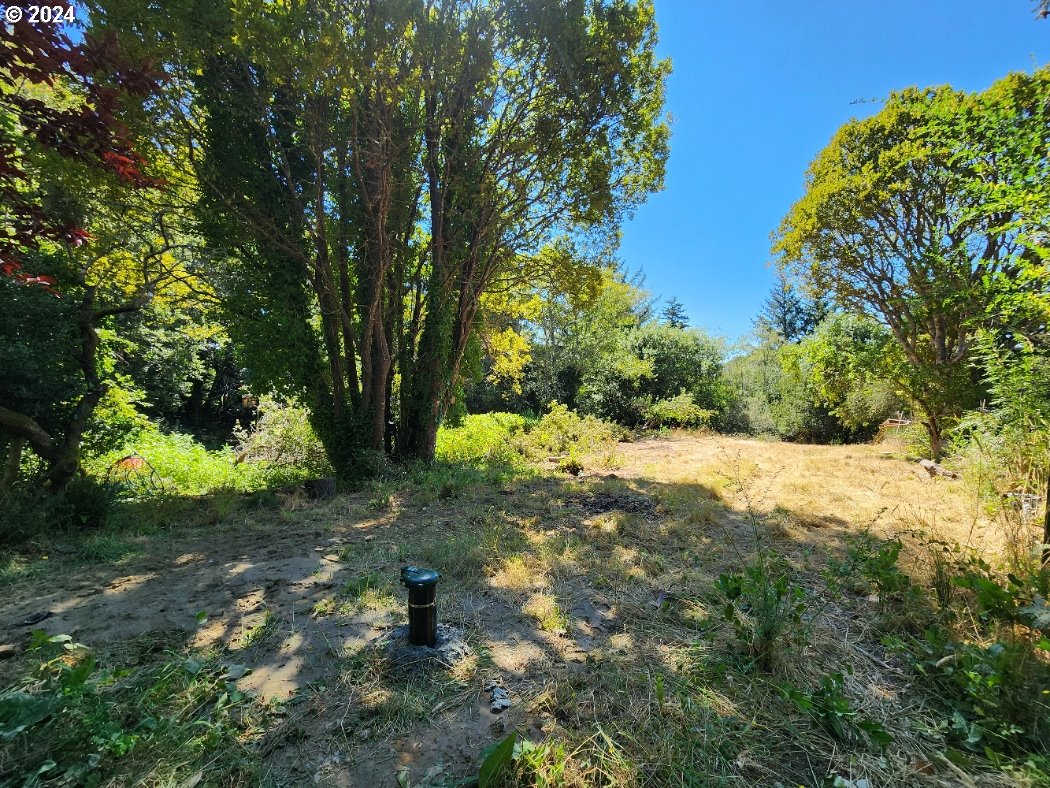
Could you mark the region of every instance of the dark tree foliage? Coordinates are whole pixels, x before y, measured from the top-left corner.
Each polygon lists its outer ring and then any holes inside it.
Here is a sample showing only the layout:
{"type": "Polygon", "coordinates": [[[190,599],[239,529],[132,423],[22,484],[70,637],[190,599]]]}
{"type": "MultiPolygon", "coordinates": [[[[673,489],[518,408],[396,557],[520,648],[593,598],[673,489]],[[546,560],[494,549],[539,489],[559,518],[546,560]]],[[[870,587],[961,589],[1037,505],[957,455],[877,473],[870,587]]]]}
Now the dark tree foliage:
{"type": "Polygon", "coordinates": [[[134,150],[128,130],[118,117],[122,98],[147,96],[156,86],[155,77],[143,64],[130,62],[122,53],[114,35],[97,38],[86,36],[75,45],[60,25],[30,21],[26,13],[18,23],[0,26],[0,83],[12,86],[65,86],[76,98],[73,102],[58,103],[45,101],[35,90],[0,89],[0,210],[5,224],[0,230],[0,273],[25,284],[54,285],[53,277],[32,275],[23,270],[25,251],[39,249],[43,240],[78,245],[88,240],[88,234],[69,217],[45,203],[43,191],[35,187],[33,164],[25,152],[27,138],[35,148],[89,164],[112,173],[132,186],[156,185],[156,181],[143,173],[144,159],[134,150]]]}
{"type": "Polygon", "coordinates": [[[794,342],[806,334],[808,329],[805,302],[783,272],[778,271],[770,293],[762,304],[756,323],[759,330],[785,342],[794,342]]]}
{"type": "Polygon", "coordinates": [[[671,297],[668,301],[661,313],[662,320],[673,328],[683,329],[689,327],[689,321],[687,313],[683,304],[675,297],[671,297]]]}
{"type": "MultiPolygon", "coordinates": [[[[119,116],[126,101],[140,101],[157,87],[156,78],[145,64],[127,59],[113,36],[85,36],[76,44],[62,27],[48,22],[29,23],[27,13],[19,22],[0,27],[0,207],[0,276],[4,281],[3,358],[0,434],[8,446],[8,468],[17,468],[25,444],[46,462],[48,489],[62,490],[78,471],[81,444],[93,412],[107,389],[98,367],[99,327],[105,319],[139,309],[149,295],[104,303],[99,291],[108,283],[89,281],[72,251],[93,239],[83,227],[90,218],[78,214],[78,199],[60,184],[56,167],[78,168],[81,190],[92,177],[113,181],[118,189],[139,189],[161,185],[143,171],[145,162],[132,145],[132,135],[119,116]],[[18,353],[30,355],[20,364],[18,353]]],[[[5,472],[3,486],[11,484],[11,474],[5,472]]]]}

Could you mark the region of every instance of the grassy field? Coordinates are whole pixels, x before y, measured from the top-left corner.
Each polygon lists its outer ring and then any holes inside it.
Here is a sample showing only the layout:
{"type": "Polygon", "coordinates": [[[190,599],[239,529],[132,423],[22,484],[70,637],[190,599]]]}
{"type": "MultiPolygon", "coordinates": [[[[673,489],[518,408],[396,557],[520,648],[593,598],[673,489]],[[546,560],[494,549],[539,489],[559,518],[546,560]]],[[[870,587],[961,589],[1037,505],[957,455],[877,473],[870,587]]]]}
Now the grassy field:
{"type": "Polygon", "coordinates": [[[320,503],[292,494],[196,502],[194,525],[138,533],[132,526],[7,557],[0,624],[7,626],[50,612],[38,623],[7,628],[0,678],[23,694],[0,701],[0,784],[33,784],[31,775],[88,775],[110,785],[455,785],[477,780],[486,749],[514,734],[519,742],[500,779],[522,785],[1046,786],[1046,761],[1031,740],[1047,732],[1046,651],[1027,649],[1024,658],[1038,660],[1020,677],[981,660],[980,623],[961,620],[973,589],[950,579],[967,560],[1008,561],[1037,526],[992,516],[963,480],[930,477],[914,463],[873,446],[816,447],[683,434],[630,443],[583,458],[579,477],[558,470],[559,458],[497,471],[450,464],[320,503]],[[438,568],[440,621],[464,629],[473,654],[445,670],[407,673],[393,669],[371,645],[406,616],[397,572],[406,562],[438,568]],[[495,682],[510,692],[511,709],[492,714],[485,689],[495,682]],[[940,643],[938,636],[971,631],[973,646],[940,643]]]}

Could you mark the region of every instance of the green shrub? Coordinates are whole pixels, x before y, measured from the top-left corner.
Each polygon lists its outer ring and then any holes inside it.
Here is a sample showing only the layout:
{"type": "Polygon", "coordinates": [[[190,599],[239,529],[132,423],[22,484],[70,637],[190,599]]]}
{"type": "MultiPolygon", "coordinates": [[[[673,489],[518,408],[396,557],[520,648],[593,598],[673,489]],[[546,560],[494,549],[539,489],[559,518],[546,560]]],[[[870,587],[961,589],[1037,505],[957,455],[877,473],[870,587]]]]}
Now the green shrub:
{"type": "Polygon", "coordinates": [[[552,402],[548,412],[536,422],[522,439],[522,445],[529,454],[536,457],[553,454],[557,455],[566,454],[572,451],[582,454],[592,453],[607,448],[622,436],[623,430],[594,416],[588,415],[582,416],[570,410],[565,405],[552,402]]]}
{"type": "Polygon", "coordinates": [[[21,487],[16,489],[1,499],[4,511],[0,521],[0,544],[16,544],[49,533],[99,529],[105,525],[118,499],[118,488],[114,485],[90,476],[78,475],[72,479],[64,491],[53,494],[21,487]]]}
{"type": "Polygon", "coordinates": [[[239,444],[236,450],[238,460],[250,463],[261,463],[270,468],[283,468],[315,477],[329,476],[334,473],[323,446],[310,423],[308,411],[293,402],[281,402],[271,397],[263,397],[258,406],[259,417],[257,423],[249,430],[239,426],[234,432],[239,444]]]}
{"type": "Polygon", "coordinates": [[[97,478],[115,477],[109,472],[114,463],[130,455],[141,457],[149,464],[142,471],[149,476],[149,484],[143,483],[138,474],[118,479],[128,493],[135,495],[164,494],[203,495],[219,490],[233,490],[249,492],[299,481],[309,475],[306,469],[263,462],[237,462],[237,456],[231,448],[210,450],[189,435],[163,432],[153,428],[140,432],[134,441],[121,449],[85,461],[85,469],[97,478]]]}
{"type": "Polygon", "coordinates": [[[1023,642],[998,641],[979,643],[961,641],[944,630],[932,629],[917,643],[915,668],[925,679],[944,710],[940,726],[945,735],[967,749],[986,754],[1000,752],[1012,754],[1045,753],[1050,732],[1050,670],[1045,660],[1034,653],[1030,645],[1023,642]]]}
{"type": "Polygon", "coordinates": [[[524,416],[508,413],[487,413],[463,417],[461,426],[440,428],[437,437],[435,456],[439,461],[469,463],[499,463],[514,464],[522,459],[515,439],[522,434],[528,423],[524,416]]]}
{"type": "Polygon", "coordinates": [[[788,564],[781,556],[770,551],[761,550],[754,561],[746,566],[741,574],[721,574],[714,585],[724,598],[722,619],[732,624],[738,640],[758,666],[764,669],[775,667],[787,649],[801,645],[807,636],[802,616],[806,608],[804,589],[792,582],[788,564]]]}
{"type": "Polygon", "coordinates": [[[669,427],[696,428],[707,426],[716,414],[715,410],[702,408],[696,405],[692,395],[684,391],[670,399],[660,400],[649,406],[645,414],[645,422],[647,427],[669,427]]]}
{"type": "Polygon", "coordinates": [[[596,366],[584,375],[580,392],[581,409],[630,428],[645,422],[647,409],[655,402],[674,398],[682,391],[688,392],[699,407],[719,409],[723,398],[720,379],[723,351],[718,343],[696,329],[678,328],[665,324],[648,324],[626,333],[620,338],[620,346],[613,357],[596,366]]]}

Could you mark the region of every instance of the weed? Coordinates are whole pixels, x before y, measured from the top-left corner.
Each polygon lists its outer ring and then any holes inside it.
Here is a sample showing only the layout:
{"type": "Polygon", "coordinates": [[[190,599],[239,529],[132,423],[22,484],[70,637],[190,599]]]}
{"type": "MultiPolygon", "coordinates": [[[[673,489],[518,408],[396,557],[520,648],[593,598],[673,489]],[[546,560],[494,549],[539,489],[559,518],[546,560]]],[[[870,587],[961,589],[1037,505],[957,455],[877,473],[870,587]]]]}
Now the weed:
{"type": "Polygon", "coordinates": [[[790,685],[785,685],[782,689],[784,696],[795,703],[798,708],[810,716],[832,735],[841,741],[849,743],[857,740],[861,733],[865,734],[871,743],[882,751],[892,742],[893,738],[879,722],[862,716],[853,708],[844,693],[844,678],[842,673],[837,672],[824,676],[820,687],[812,692],[801,691],[790,685]]]}
{"type": "Polygon", "coordinates": [[[237,786],[256,785],[260,777],[253,759],[237,739],[250,727],[262,721],[262,715],[236,687],[222,679],[226,667],[213,660],[167,653],[162,662],[132,668],[99,664],[94,652],[65,635],[51,636],[35,631],[30,647],[40,658],[31,674],[25,676],[15,687],[0,694],[0,781],[4,784],[63,784],[96,785],[112,781],[122,784],[179,784],[188,781],[237,786]]]}
{"type": "Polygon", "coordinates": [[[866,532],[851,540],[844,560],[829,558],[824,575],[825,582],[832,593],[839,593],[849,586],[854,592],[871,595],[877,603],[883,628],[887,631],[900,631],[921,632],[930,622],[927,597],[922,587],[917,585],[899,568],[899,560],[903,546],[901,539],[879,540],[866,532]]]}
{"type": "Polygon", "coordinates": [[[337,604],[335,599],[330,597],[326,597],[315,602],[312,608],[312,614],[316,617],[323,617],[331,615],[335,613],[337,609],[337,604]]]}
{"type": "Polygon", "coordinates": [[[567,630],[569,623],[569,619],[561,610],[555,597],[549,594],[537,593],[530,596],[529,600],[523,605],[522,610],[524,614],[537,621],[541,630],[557,634],[564,634],[567,630]]]}
{"type": "Polygon", "coordinates": [[[788,565],[782,557],[771,551],[759,551],[755,560],[746,566],[741,574],[721,574],[715,585],[725,599],[722,609],[722,619],[732,624],[738,639],[759,667],[770,669],[783,659],[785,648],[802,646],[807,636],[802,616],[806,609],[805,595],[801,587],[791,582],[788,565]]]}
{"type": "Polygon", "coordinates": [[[576,454],[574,449],[571,449],[569,455],[558,462],[556,467],[558,471],[574,476],[578,476],[584,471],[584,465],[576,454]]]}
{"type": "Polygon", "coordinates": [[[241,649],[247,649],[256,646],[265,641],[275,634],[279,628],[280,622],[277,616],[271,611],[266,611],[261,620],[257,623],[244,630],[241,636],[239,644],[241,649]]]}
{"type": "Polygon", "coordinates": [[[390,481],[382,480],[373,480],[371,483],[370,493],[367,505],[369,509],[380,511],[386,511],[392,508],[394,503],[394,488],[390,481]]]}

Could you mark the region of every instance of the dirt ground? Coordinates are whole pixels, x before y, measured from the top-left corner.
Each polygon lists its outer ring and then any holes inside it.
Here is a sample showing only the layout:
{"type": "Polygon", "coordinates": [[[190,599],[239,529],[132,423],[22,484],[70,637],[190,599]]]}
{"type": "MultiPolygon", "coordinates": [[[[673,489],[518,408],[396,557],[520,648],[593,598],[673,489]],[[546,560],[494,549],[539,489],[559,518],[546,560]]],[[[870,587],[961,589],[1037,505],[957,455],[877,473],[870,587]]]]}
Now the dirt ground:
{"type": "MultiPolygon", "coordinates": [[[[998,538],[961,481],[930,477],[923,469],[876,446],[808,446],[683,434],[619,445],[617,462],[574,479],[549,473],[427,502],[395,494],[386,502],[362,493],[316,504],[290,498],[275,509],[241,511],[214,528],[140,537],[134,554],[116,563],[49,572],[17,583],[0,606],[0,639],[19,647],[30,629],[39,628],[102,648],[163,631],[189,649],[220,650],[240,674],[237,686],[279,704],[278,722],[259,746],[275,784],[377,785],[432,785],[476,772],[482,750],[513,727],[537,741],[572,723],[544,704],[545,694],[579,686],[574,675],[635,648],[644,662],[676,646],[645,634],[654,609],[689,585],[688,570],[709,576],[739,560],[729,544],[742,527],[739,515],[750,506],[771,523],[778,541],[801,554],[838,545],[844,535],[868,528],[881,535],[922,530],[941,539],[998,549],[998,538]],[[464,629],[477,657],[457,673],[413,685],[411,693],[362,657],[375,639],[404,620],[404,592],[395,581],[405,563],[427,563],[444,574],[439,590],[441,620],[464,629]],[[485,688],[494,681],[509,689],[512,705],[507,712],[491,713],[485,688]],[[687,528],[690,548],[660,555],[659,545],[687,528]],[[593,557],[586,551],[615,527],[626,537],[593,557]],[[712,517],[684,516],[682,507],[701,499],[712,502],[712,517]],[[34,627],[16,623],[41,612],[52,614],[34,627]]],[[[932,777],[912,773],[900,784],[957,784],[949,770],[932,777]]],[[[737,785],[770,778],[776,767],[750,774],[746,757],[738,763],[737,785]]],[[[884,655],[871,658],[890,667],[884,655]]]]}

